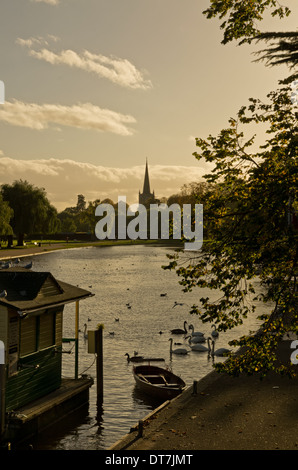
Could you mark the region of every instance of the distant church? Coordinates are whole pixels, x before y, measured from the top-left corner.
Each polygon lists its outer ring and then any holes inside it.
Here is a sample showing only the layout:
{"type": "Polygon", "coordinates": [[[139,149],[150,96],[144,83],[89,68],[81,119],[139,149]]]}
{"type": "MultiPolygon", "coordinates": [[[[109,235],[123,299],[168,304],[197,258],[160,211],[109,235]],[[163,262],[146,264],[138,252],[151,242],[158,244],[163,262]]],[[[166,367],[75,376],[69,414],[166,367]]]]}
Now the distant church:
{"type": "Polygon", "coordinates": [[[144,179],[143,190],[142,194],[139,190],[139,204],[143,204],[144,205],[150,201],[150,203],[153,203],[157,201],[155,198],[155,192],[151,193],[150,188],[149,175],[147,158],[146,160],[145,174],[144,179]]]}

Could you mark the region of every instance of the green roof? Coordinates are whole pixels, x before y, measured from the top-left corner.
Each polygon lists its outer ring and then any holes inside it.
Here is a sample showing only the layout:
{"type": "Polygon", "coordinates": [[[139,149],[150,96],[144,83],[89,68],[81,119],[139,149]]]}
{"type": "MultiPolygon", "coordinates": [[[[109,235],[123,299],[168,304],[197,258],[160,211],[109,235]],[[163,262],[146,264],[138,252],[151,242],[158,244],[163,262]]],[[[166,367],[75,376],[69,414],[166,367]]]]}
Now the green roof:
{"type": "Polygon", "coordinates": [[[91,292],[56,279],[50,272],[39,272],[33,271],[23,268],[18,268],[14,267],[12,268],[0,270],[0,304],[20,311],[20,313],[27,313],[34,311],[81,300],[93,295],[91,292]],[[1,295],[5,290],[5,296],[1,297],[1,295]]]}

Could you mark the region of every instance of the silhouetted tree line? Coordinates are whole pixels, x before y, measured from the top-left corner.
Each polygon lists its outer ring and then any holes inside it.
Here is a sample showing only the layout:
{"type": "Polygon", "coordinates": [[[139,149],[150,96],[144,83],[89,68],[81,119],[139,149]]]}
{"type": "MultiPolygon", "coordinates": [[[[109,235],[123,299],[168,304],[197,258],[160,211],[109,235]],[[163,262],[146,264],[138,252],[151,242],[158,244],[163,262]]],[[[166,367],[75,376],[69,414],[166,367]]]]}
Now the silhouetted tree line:
{"type": "MultiPolygon", "coordinates": [[[[78,234],[89,234],[94,237],[94,230],[98,217],[95,216],[95,210],[98,205],[104,203],[114,206],[116,218],[117,217],[118,204],[107,198],[101,201],[98,199],[87,202],[83,194],[77,195],[77,203],[75,206],[66,208],[60,212],[52,205],[48,199],[45,189],[37,187],[27,181],[17,180],[10,184],[2,184],[0,192],[0,238],[8,243],[8,246],[12,245],[14,236],[17,240],[17,245],[22,246],[26,237],[29,237],[34,234],[40,237],[52,235],[54,239],[61,233],[65,239],[68,235],[70,239],[72,234],[77,234],[76,238],[80,238],[78,234]]],[[[183,185],[180,191],[172,195],[168,198],[162,197],[157,203],[165,203],[169,206],[173,204],[179,204],[182,208],[183,204],[193,204],[197,202],[202,203],[204,198],[210,189],[205,181],[201,183],[191,182],[193,183],[183,185]]],[[[145,204],[149,214],[150,204],[157,201],[152,201],[148,200],[145,204]]],[[[129,216],[126,221],[129,222],[129,216]]]]}

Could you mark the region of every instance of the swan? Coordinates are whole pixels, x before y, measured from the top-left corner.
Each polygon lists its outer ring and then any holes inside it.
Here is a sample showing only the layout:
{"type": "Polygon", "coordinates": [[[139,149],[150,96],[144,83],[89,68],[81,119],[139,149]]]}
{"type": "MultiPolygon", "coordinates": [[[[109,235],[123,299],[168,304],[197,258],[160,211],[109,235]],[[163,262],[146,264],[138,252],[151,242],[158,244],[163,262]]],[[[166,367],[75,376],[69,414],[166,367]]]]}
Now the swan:
{"type": "Polygon", "coordinates": [[[208,347],[205,346],[199,343],[193,344],[192,346],[191,342],[191,338],[189,341],[191,350],[193,351],[202,352],[207,352],[208,350],[209,354],[211,350],[210,343],[211,338],[209,336],[208,339],[208,347]]]}
{"type": "Polygon", "coordinates": [[[192,331],[191,335],[194,336],[202,336],[205,334],[202,332],[198,332],[200,331],[195,332],[194,329],[194,327],[191,323],[189,326],[190,331],[191,329],[192,331]]]}
{"type": "Polygon", "coordinates": [[[215,323],[214,325],[213,323],[212,328],[214,328],[214,329],[211,333],[212,336],[214,337],[218,337],[219,335],[218,331],[217,331],[215,323]]]}
{"type": "Polygon", "coordinates": [[[173,339],[171,338],[168,340],[171,342],[170,345],[170,354],[172,354],[185,355],[189,353],[189,350],[185,349],[186,348],[182,348],[174,349],[173,351],[172,347],[173,339]]]}
{"type": "Polygon", "coordinates": [[[206,338],[202,335],[198,335],[196,336],[190,336],[190,340],[188,340],[192,343],[202,343],[206,341],[206,338]]]}
{"type": "Polygon", "coordinates": [[[214,351],[215,342],[216,341],[212,340],[212,348],[211,355],[214,356],[219,356],[221,357],[226,355],[231,352],[230,351],[230,350],[226,348],[220,348],[214,351]]]}
{"type": "Polygon", "coordinates": [[[179,328],[171,330],[171,334],[185,334],[187,333],[187,329],[186,328],[187,323],[188,322],[184,321],[184,329],[179,329],[179,328]]]}
{"type": "Polygon", "coordinates": [[[127,361],[130,362],[140,362],[144,360],[144,357],[142,356],[134,355],[136,356],[130,357],[131,356],[127,353],[124,355],[127,356],[127,361]]]}

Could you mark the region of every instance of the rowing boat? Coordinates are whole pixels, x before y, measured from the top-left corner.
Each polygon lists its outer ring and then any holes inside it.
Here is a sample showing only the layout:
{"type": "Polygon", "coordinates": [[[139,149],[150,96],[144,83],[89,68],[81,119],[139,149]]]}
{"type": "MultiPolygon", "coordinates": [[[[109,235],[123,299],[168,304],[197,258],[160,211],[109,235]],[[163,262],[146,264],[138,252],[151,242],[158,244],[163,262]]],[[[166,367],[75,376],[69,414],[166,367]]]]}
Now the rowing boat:
{"type": "Polygon", "coordinates": [[[173,398],[182,392],[187,387],[183,379],[166,369],[157,366],[147,365],[138,365],[133,367],[133,373],[136,384],[143,392],[154,397],[169,399],[173,398]]]}

